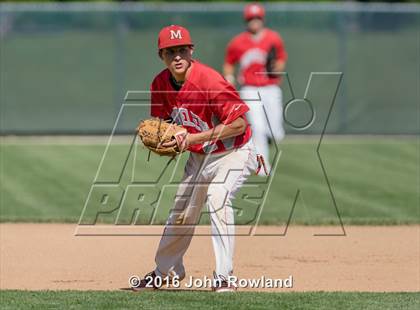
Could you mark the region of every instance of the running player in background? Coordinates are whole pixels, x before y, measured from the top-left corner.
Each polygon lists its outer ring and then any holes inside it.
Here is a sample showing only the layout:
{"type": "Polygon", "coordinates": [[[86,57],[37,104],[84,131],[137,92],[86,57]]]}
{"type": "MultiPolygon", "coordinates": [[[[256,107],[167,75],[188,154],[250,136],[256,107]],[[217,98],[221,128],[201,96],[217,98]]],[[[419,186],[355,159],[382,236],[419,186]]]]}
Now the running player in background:
{"type": "Polygon", "coordinates": [[[241,86],[240,95],[243,100],[248,103],[250,110],[247,114],[253,130],[253,139],[258,153],[264,156],[268,171],[272,170],[270,166],[268,139],[273,137],[277,143],[283,139],[285,134],[283,126],[282,92],[279,86],[281,81],[280,72],[284,72],[287,56],[281,36],[276,32],[264,26],[265,9],[259,4],[248,4],[244,10],[244,17],[247,27],[247,31],[240,33],[231,40],[227,46],[223,71],[225,79],[235,85],[235,65],[239,64],[238,82],[241,86]],[[262,101],[254,101],[260,97],[262,101]]]}

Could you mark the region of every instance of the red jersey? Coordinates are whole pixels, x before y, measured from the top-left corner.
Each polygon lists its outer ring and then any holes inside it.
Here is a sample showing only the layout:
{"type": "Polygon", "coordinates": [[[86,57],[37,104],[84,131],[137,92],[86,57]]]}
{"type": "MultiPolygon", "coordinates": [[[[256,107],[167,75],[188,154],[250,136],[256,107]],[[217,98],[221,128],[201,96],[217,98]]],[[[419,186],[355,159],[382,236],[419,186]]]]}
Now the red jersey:
{"type": "Polygon", "coordinates": [[[268,54],[273,47],[275,48],[277,60],[287,61],[287,56],[282,39],[278,33],[269,29],[265,28],[259,37],[256,40],[251,33],[247,32],[240,33],[230,41],[226,49],[225,62],[233,65],[239,62],[240,70],[238,80],[239,83],[243,85],[262,86],[277,84],[280,82],[280,77],[271,77],[262,72],[267,72],[266,66],[268,54]]]}
{"type": "MultiPolygon", "coordinates": [[[[190,133],[197,133],[211,129],[221,123],[228,124],[240,117],[246,118],[245,113],[250,109],[240,98],[235,88],[222,77],[218,72],[211,68],[196,61],[193,61],[191,70],[187,79],[180,89],[177,91],[170,79],[171,75],[168,69],[164,70],[156,76],[151,85],[151,116],[166,119],[171,118],[178,124],[183,126],[190,133]]],[[[246,131],[241,135],[231,138],[223,140],[212,141],[201,144],[191,145],[188,149],[193,152],[200,153],[217,153],[240,147],[249,141],[251,134],[250,126],[247,126],[246,131]]]]}

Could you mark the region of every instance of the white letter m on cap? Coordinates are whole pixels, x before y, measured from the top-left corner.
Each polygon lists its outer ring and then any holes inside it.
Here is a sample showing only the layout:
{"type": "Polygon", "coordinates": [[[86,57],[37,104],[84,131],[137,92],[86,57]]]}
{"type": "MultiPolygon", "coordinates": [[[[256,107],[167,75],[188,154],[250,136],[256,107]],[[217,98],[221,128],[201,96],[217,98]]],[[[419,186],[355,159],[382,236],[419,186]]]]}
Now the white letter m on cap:
{"type": "Polygon", "coordinates": [[[179,30],[175,31],[174,30],[170,30],[171,36],[170,38],[173,39],[182,39],[182,36],[180,28],[179,30]]]}

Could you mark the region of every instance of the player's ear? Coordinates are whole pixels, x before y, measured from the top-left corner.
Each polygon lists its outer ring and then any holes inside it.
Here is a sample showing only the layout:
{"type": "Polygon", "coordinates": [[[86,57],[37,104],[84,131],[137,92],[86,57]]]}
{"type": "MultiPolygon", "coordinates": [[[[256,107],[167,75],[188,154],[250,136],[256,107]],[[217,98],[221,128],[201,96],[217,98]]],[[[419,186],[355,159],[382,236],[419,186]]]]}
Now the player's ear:
{"type": "Polygon", "coordinates": [[[161,60],[163,60],[162,54],[162,50],[161,48],[158,52],[158,54],[161,60]]]}
{"type": "Polygon", "coordinates": [[[194,51],[194,47],[192,46],[190,46],[190,56],[192,56],[194,51]]]}

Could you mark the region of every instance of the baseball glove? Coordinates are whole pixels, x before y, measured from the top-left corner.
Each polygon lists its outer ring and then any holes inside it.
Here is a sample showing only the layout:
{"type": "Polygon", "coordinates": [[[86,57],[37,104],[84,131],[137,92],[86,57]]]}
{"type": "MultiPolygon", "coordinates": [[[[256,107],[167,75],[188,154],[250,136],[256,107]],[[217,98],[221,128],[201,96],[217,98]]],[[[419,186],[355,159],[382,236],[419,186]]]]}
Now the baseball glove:
{"type": "Polygon", "coordinates": [[[276,46],[272,46],[267,55],[266,68],[267,74],[269,78],[274,78],[278,77],[275,72],[275,65],[277,57],[277,51],[275,47],[276,46]]]}
{"type": "Polygon", "coordinates": [[[141,121],[137,128],[138,135],[143,143],[148,149],[157,154],[161,156],[175,156],[182,152],[179,150],[178,143],[170,147],[163,147],[162,144],[170,141],[174,139],[176,140],[177,135],[185,134],[186,130],[182,127],[168,121],[163,120],[158,118],[152,118],[141,121]]]}

